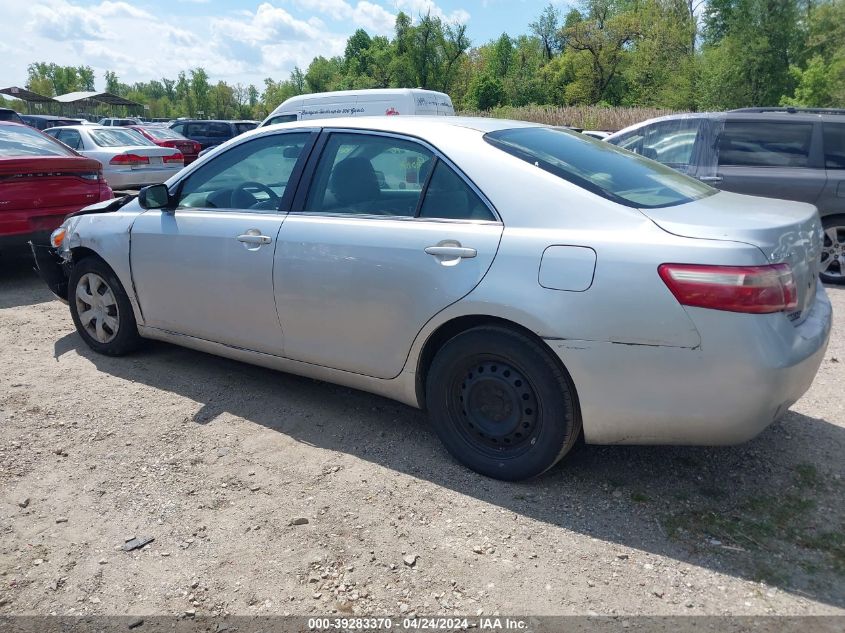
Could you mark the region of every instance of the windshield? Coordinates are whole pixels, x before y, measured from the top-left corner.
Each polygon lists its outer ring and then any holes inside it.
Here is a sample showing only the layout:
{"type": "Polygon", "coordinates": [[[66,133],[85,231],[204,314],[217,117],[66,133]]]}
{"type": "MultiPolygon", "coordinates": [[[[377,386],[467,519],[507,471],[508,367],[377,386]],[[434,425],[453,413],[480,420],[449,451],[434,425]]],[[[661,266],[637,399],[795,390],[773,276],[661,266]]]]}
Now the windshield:
{"type": "Polygon", "coordinates": [[[75,156],[75,154],[64,146],[30,127],[11,125],[1,125],[0,130],[0,157],[54,156],[75,156]]]}
{"type": "Polygon", "coordinates": [[[642,158],[608,143],[592,139],[570,131],[540,127],[528,127],[502,130],[488,133],[484,137],[487,142],[500,149],[591,192],[623,205],[640,208],[659,208],[687,203],[716,193],[716,189],[656,162],[642,158]]]}
{"type": "Polygon", "coordinates": [[[90,135],[96,144],[101,147],[110,147],[139,146],[143,145],[147,146],[156,145],[135,131],[126,129],[97,129],[90,131],[90,135]]]}

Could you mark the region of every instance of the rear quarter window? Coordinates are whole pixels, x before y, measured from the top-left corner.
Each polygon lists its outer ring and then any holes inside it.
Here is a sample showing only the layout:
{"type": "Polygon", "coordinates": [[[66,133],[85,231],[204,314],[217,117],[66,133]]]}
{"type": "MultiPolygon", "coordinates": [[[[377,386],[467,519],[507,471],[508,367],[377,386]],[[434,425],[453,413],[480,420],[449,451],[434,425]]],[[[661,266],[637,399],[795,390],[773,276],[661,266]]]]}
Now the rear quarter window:
{"type": "Polygon", "coordinates": [[[679,205],[715,194],[716,189],[654,161],[645,159],[608,143],[590,138],[574,132],[544,127],[527,127],[502,130],[486,133],[485,140],[495,147],[595,194],[623,205],[638,208],[658,208],[679,205]]]}
{"type": "Polygon", "coordinates": [[[845,123],[823,123],[823,137],[826,169],[837,170],[845,170],[845,123]]]}
{"type": "Polygon", "coordinates": [[[718,141],[719,165],[730,166],[771,167],[804,167],[808,166],[813,127],[812,123],[795,123],[776,121],[759,121],[727,120],[718,141]]]}

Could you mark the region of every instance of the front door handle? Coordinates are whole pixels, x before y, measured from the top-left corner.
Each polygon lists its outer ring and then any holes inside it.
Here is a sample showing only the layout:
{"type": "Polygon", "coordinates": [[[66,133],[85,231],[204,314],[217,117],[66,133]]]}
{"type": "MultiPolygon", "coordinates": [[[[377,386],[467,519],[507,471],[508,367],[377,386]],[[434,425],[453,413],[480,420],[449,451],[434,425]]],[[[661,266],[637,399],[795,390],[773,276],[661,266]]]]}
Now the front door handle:
{"type": "Polygon", "coordinates": [[[477,251],[473,248],[458,246],[430,246],[425,248],[425,252],[430,255],[447,258],[473,258],[477,256],[477,251]]]}
{"type": "Polygon", "coordinates": [[[237,237],[238,241],[248,244],[262,245],[271,243],[272,240],[271,237],[260,234],[245,233],[237,237]]]}
{"type": "Polygon", "coordinates": [[[702,176],[698,179],[706,183],[719,183],[723,180],[722,176],[716,175],[714,176],[702,176]]]}

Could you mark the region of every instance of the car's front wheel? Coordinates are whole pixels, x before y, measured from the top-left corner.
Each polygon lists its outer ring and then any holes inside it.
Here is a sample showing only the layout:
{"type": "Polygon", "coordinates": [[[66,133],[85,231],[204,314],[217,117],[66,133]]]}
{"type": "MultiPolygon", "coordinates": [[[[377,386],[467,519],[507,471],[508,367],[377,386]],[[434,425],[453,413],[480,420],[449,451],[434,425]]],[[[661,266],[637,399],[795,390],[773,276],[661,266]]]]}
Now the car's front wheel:
{"type": "Polygon", "coordinates": [[[439,437],[453,456],[468,467],[486,476],[513,481],[534,477],[551,468],[571,449],[580,434],[581,424],[574,389],[568,376],[541,344],[523,333],[500,326],[485,326],[466,331],[449,340],[436,354],[426,377],[426,402],[432,423],[439,437]]]}
{"type": "Polygon", "coordinates": [[[820,265],[820,278],[824,283],[833,284],[845,284],[845,215],[836,215],[823,218],[824,237],[820,265]]]}
{"type": "Polygon", "coordinates": [[[90,348],[105,355],[117,356],[125,354],[137,348],[140,340],[132,308],[124,288],[111,268],[99,258],[91,256],[83,259],[73,267],[69,282],[69,301],[72,318],[79,334],[90,348]]]}

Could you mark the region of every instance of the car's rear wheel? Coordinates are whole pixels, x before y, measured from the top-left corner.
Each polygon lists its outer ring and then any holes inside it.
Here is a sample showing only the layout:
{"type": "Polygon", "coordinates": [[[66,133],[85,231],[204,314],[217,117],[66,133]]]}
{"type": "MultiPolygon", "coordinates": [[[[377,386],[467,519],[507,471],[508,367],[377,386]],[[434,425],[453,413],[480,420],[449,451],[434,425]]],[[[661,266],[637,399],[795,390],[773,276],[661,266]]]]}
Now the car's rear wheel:
{"type": "Polygon", "coordinates": [[[823,218],[824,237],[820,265],[820,278],[824,283],[833,284],[845,284],[845,215],[836,215],[823,218]]]}
{"type": "Polygon", "coordinates": [[[138,333],[133,311],[127,295],[122,285],[110,267],[99,258],[91,256],[82,260],[73,267],[69,282],[69,301],[72,318],[79,334],[90,348],[100,353],[113,356],[123,355],[137,348],[141,340],[138,333]]]}
{"type": "Polygon", "coordinates": [[[570,450],[580,434],[581,424],[573,385],[565,372],[540,343],[520,332],[499,326],[485,326],[463,332],[445,343],[433,360],[426,379],[426,402],[432,423],[439,437],[453,456],[468,467],[486,476],[513,481],[534,477],[548,470],[570,450]]]}

